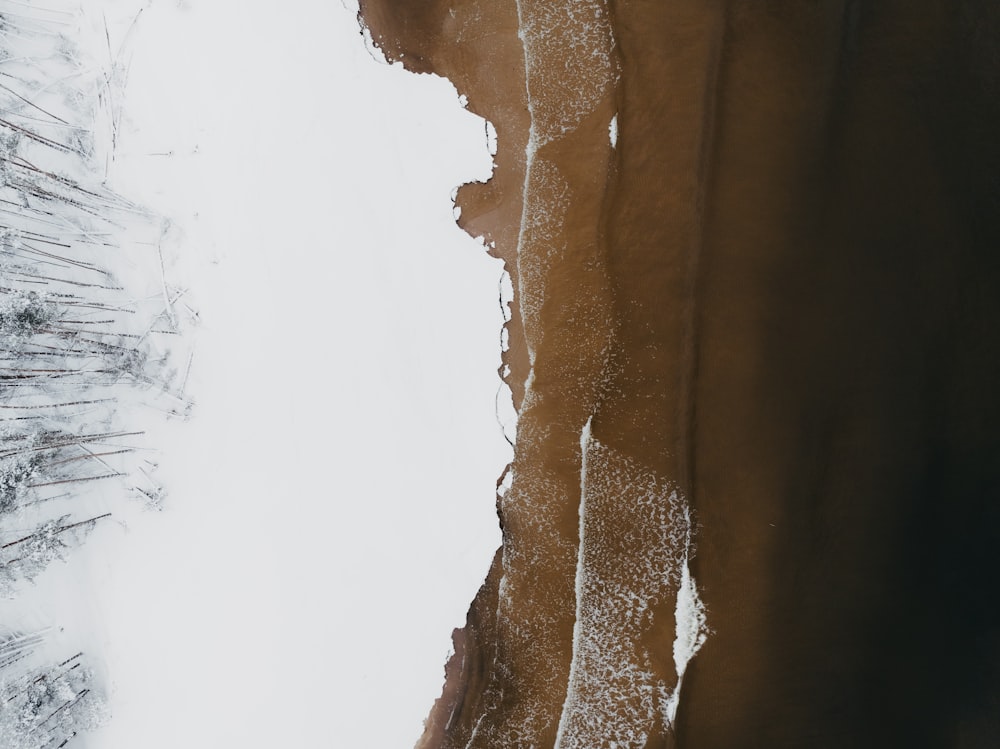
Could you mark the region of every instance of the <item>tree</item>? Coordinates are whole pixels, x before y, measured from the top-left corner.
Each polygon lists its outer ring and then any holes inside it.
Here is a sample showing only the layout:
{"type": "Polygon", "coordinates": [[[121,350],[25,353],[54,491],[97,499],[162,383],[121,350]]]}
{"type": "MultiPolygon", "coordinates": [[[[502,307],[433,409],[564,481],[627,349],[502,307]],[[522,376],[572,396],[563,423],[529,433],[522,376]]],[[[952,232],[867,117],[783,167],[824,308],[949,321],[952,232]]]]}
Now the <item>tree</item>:
{"type": "MultiPolygon", "coordinates": [[[[93,684],[93,673],[84,666],[81,652],[58,664],[26,670],[16,676],[7,675],[8,668],[0,670],[3,679],[0,683],[0,745],[7,749],[49,749],[66,746],[78,733],[97,727],[107,719],[106,701],[93,684]]],[[[20,639],[15,636],[0,644],[0,652],[13,640],[20,639]]]]}

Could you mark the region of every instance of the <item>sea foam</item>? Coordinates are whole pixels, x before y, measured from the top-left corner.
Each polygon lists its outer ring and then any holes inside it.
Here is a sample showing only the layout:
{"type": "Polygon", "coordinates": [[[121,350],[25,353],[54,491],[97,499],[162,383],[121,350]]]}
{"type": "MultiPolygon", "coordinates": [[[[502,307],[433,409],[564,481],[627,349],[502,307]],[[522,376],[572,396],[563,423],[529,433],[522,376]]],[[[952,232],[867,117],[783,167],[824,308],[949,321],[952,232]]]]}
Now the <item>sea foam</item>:
{"type": "Polygon", "coordinates": [[[692,527],[689,506],[675,485],[620,452],[599,442],[592,433],[589,420],[581,436],[582,453],[580,525],[577,577],[577,611],[570,678],[556,742],[557,749],[578,749],[602,745],[642,747],[660,724],[671,726],[674,720],[681,681],[687,664],[707,638],[706,613],[689,570],[692,527]],[[674,676],[669,680],[653,664],[653,654],[643,646],[644,637],[654,625],[659,603],[674,598],[674,676]]]}

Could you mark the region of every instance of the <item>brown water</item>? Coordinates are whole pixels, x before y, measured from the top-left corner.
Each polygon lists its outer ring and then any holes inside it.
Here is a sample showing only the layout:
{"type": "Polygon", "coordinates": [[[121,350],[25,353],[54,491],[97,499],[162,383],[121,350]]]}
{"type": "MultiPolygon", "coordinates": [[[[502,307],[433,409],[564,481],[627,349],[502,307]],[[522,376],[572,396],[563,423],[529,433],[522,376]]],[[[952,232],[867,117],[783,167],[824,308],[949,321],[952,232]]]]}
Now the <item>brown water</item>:
{"type": "Polygon", "coordinates": [[[498,498],[505,542],[456,642],[442,697],[431,711],[420,747],[908,747],[1000,747],[1000,626],[997,611],[1000,462],[1000,336],[1000,5],[968,0],[652,1],[460,0],[455,3],[363,0],[362,15],[381,51],[414,71],[444,74],[497,129],[499,145],[493,179],[460,190],[461,225],[505,261],[516,291],[505,362],[519,417],[511,486],[498,498]]]}

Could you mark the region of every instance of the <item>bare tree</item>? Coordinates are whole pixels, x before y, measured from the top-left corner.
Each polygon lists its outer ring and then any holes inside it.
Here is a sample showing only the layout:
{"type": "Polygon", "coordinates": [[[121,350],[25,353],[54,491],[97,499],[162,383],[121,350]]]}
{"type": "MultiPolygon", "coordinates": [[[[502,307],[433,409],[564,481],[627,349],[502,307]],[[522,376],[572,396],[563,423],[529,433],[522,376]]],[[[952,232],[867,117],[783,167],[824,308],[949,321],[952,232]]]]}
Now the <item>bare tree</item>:
{"type": "Polygon", "coordinates": [[[7,749],[47,749],[66,745],[81,732],[96,727],[107,719],[106,701],[93,684],[93,673],[85,667],[82,652],[56,664],[17,669],[18,665],[39,646],[43,638],[41,634],[25,635],[13,634],[0,642],[0,745],[7,749]]]}
{"type": "MultiPolygon", "coordinates": [[[[126,497],[138,497],[149,506],[160,506],[164,492],[149,472],[154,463],[138,458],[144,431],[132,425],[138,414],[156,412],[184,419],[191,405],[184,392],[187,368],[173,364],[173,352],[185,323],[183,293],[166,280],[159,243],[164,231],[162,220],[106,188],[107,165],[113,160],[120,114],[117,103],[126,70],[116,59],[89,78],[74,43],[48,10],[24,2],[13,12],[0,12],[0,58],[4,63],[0,88],[0,596],[15,597],[56,561],[71,559],[71,550],[126,497]],[[101,117],[106,130],[94,129],[101,117]]],[[[43,638],[37,634],[0,636],[0,748],[5,749],[58,749],[103,718],[103,701],[80,655],[54,665],[40,664],[37,649],[43,638]]]]}

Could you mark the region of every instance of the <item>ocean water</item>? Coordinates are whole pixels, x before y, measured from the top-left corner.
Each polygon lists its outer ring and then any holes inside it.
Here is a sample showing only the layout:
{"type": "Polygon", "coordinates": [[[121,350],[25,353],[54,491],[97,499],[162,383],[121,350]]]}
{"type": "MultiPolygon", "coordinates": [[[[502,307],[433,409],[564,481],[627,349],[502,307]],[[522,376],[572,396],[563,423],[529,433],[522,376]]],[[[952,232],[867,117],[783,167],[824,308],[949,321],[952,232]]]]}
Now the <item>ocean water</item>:
{"type": "Polygon", "coordinates": [[[367,0],[360,9],[377,47],[411,70],[448,76],[498,134],[492,179],[460,189],[461,224],[504,261],[513,286],[502,371],[518,412],[514,459],[497,498],[504,545],[473,608],[461,658],[452,659],[443,696],[430,712],[420,747],[609,747],[994,746],[1000,739],[1000,620],[988,595],[998,576],[999,401],[994,386],[1000,371],[997,241],[1000,237],[1000,151],[990,134],[999,125],[1000,13],[985,3],[732,2],[410,2],[367,0]]]}

